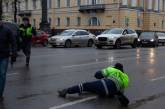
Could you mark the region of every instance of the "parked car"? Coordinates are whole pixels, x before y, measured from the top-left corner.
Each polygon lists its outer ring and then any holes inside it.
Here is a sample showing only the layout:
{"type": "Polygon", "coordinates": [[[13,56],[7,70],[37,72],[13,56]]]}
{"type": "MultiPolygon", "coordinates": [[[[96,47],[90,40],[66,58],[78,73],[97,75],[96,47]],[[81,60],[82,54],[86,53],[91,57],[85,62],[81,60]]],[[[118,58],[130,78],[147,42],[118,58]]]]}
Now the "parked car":
{"type": "Polygon", "coordinates": [[[38,44],[42,44],[43,46],[47,46],[48,42],[48,39],[49,35],[43,31],[37,31],[35,36],[34,34],[32,37],[32,45],[38,44]]]}
{"type": "Polygon", "coordinates": [[[154,47],[158,46],[158,36],[156,32],[142,32],[140,36],[139,37],[138,42],[140,46],[153,46],[154,47]]]}
{"type": "Polygon", "coordinates": [[[158,43],[162,44],[164,47],[165,41],[165,33],[161,33],[159,32],[157,33],[158,37],[158,43]]]}
{"type": "Polygon", "coordinates": [[[64,31],[60,34],[52,37],[48,39],[49,44],[50,44],[54,47],[59,46],[63,46],[67,48],[69,48],[73,46],[85,46],[92,47],[94,43],[94,35],[85,30],[75,29],[68,29],[70,30],[66,30],[64,31]]]}
{"type": "Polygon", "coordinates": [[[133,49],[134,48],[137,46],[137,42],[138,36],[136,32],[134,30],[130,29],[116,28],[111,28],[113,29],[106,30],[100,35],[97,36],[95,40],[95,46],[99,49],[100,49],[104,46],[113,46],[115,48],[119,48],[123,45],[131,45],[133,49]]]}

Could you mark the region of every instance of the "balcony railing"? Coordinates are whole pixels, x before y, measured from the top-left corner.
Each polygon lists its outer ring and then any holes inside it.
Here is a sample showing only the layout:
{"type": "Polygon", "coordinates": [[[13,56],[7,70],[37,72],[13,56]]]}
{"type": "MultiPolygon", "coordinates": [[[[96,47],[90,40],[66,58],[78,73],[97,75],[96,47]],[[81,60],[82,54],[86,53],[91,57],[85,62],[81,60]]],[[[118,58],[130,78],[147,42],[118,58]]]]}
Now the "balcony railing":
{"type": "Polygon", "coordinates": [[[31,16],[31,11],[29,10],[25,10],[23,11],[19,11],[18,14],[20,16],[31,16]]]}
{"type": "Polygon", "coordinates": [[[79,7],[79,11],[82,12],[95,11],[104,11],[105,9],[105,4],[96,4],[94,5],[83,5],[79,7]]]}

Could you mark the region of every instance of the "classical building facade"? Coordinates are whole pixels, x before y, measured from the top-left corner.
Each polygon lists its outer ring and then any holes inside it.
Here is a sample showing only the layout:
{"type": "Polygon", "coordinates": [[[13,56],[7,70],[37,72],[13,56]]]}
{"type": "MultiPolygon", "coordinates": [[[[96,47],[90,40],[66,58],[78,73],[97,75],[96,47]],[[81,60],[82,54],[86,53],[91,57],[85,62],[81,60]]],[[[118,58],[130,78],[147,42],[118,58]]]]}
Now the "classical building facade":
{"type": "MultiPolygon", "coordinates": [[[[48,21],[51,25],[51,28],[54,28],[58,31],[71,28],[78,28],[87,29],[91,31],[98,32],[106,29],[115,27],[132,28],[138,31],[161,31],[165,32],[165,0],[47,0],[48,2],[48,21]]],[[[26,16],[28,16],[31,20],[31,22],[35,27],[39,28],[39,24],[41,21],[41,0],[21,0],[18,4],[19,9],[18,18],[18,22],[21,22],[21,17],[26,16]]],[[[13,10],[11,6],[11,9],[7,8],[7,0],[5,0],[4,6],[4,10],[6,17],[7,15],[11,16],[13,12],[12,12],[8,10],[13,10]]],[[[11,1],[13,0],[9,0],[9,2],[11,1]]]]}

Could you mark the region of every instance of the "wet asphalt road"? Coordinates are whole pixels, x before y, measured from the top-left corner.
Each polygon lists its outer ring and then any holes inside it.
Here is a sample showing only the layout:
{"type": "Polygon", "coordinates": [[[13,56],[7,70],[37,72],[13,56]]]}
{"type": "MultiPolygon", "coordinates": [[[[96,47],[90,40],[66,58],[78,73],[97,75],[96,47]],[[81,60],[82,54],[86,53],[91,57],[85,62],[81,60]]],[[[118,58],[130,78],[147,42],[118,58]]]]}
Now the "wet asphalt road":
{"type": "Polygon", "coordinates": [[[93,76],[95,72],[109,65],[113,65],[117,62],[120,62],[124,64],[124,69],[128,74],[130,78],[130,86],[125,92],[131,102],[128,109],[163,109],[165,105],[164,106],[165,96],[165,74],[164,70],[165,64],[165,47],[153,48],[142,48],[132,49],[129,47],[124,47],[118,50],[112,49],[106,49],[98,50],[94,48],[72,48],[68,49],[62,48],[47,48],[37,47],[32,49],[31,64],[29,70],[25,66],[25,59],[21,52],[16,64],[12,69],[10,65],[8,71],[6,88],[4,97],[5,97],[4,103],[0,105],[0,109],[57,109],[57,106],[65,106],[58,109],[123,109],[119,104],[118,99],[100,98],[96,98],[79,103],[75,103],[76,101],[96,96],[91,94],[83,95],[80,97],[77,95],[70,96],[65,99],[58,97],[57,90],[64,88],[83,82],[87,81],[96,80],[93,76]],[[69,106],[65,105],[70,102],[69,106]]]}

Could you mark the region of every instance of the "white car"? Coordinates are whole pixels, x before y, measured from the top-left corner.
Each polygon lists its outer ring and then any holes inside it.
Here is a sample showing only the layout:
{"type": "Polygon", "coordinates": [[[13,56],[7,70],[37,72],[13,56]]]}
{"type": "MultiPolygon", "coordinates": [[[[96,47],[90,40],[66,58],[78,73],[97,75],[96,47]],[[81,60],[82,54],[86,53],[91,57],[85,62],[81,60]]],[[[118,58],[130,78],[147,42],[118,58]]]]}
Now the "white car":
{"type": "Polygon", "coordinates": [[[158,39],[158,43],[161,43],[163,46],[165,43],[165,33],[161,33],[159,32],[157,33],[158,39]]]}
{"type": "Polygon", "coordinates": [[[115,48],[119,48],[123,45],[131,45],[134,49],[137,45],[137,41],[138,37],[137,33],[133,30],[129,29],[115,28],[111,29],[105,31],[100,35],[98,35],[95,39],[95,46],[99,49],[100,49],[104,46],[113,46],[115,48]]]}
{"type": "Polygon", "coordinates": [[[58,35],[54,36],[48,39],[49,44],[50,44],[54,47],[59,46],[63,46],[67,48],[69,48],[73,46],[85,46],[92,47],[94,43],[94,41],[95,35],[92,34],[85,30],[75,29],[71,29],[63,31],[60,35],[58,35]]]}

